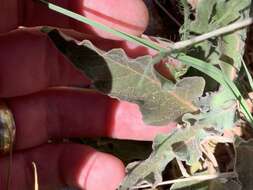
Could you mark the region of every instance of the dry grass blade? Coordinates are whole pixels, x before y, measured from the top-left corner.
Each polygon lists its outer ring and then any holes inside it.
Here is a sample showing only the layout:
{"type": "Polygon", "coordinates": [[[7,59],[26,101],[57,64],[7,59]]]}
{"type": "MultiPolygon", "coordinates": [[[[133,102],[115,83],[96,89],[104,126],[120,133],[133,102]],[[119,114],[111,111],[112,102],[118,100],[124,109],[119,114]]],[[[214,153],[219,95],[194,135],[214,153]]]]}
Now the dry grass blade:
{"type": "MultiPolygon", "coordinates": [[[[186,182],[195,180],[202,181],[210,180],[214,179],[221,178],[227,179],[236,177],[237,176],[236,173],[232,172],[227,172],[225,173],[220,173],[208,175],[192,176],[185,178],[178,179],[165,181],[160,183],[156,185],[156,187],[161,186],[177,183],[186,182]]],[[[131,190],[143,188],[149,188],[153,186],[148,184],[147,185],[143,185],[137,186],[132,187],[131,190]]]]}
{"type": "Polygon", "coordinates": [[[162,10],[163,11],[164,11],[167,16],[175,23],[176,23],[180,28],[181,24],[171,13],[167,11],[163,5],[158,1],[160,0],[156,0],[154,1],[162,10]]]}
{"type": "Polygon", "coordinates": [[[33,169],[34,173],[34,190],[39,190],[38,180],[38,176],[37,169],[35,162],[32,162],[33,169]]]}

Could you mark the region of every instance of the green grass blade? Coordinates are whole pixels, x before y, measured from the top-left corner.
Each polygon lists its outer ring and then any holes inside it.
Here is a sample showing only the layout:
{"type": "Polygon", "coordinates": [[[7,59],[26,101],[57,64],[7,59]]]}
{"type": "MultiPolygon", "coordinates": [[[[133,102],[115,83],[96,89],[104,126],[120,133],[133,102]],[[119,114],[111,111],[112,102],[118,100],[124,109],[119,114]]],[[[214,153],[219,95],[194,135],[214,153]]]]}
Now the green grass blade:
{"type": "Polygon", "coordinates": [[[146,40],[133,35],[128,34],[124,32],[114,29],[111,28],[98,22],[92,20],[86,17],[73,12],[62,7],[56,5],[45,0],[40,0],[38,1],[46,5],[50,9],[54,11],[64,15],[81,22],[97,28],[112,34],[121,38],[128,41],[151,48],[158,51],[164,51],[166,50],[150,40],[146,40]]]}
{"type": "Polygon", "coordinates": [[[251,91],[253,91],[253,80],[251,75],[247,67],[245,62],[244,61],[242,57],[241,58],[242,64],[245,71],[250,85],[251,91]]]}

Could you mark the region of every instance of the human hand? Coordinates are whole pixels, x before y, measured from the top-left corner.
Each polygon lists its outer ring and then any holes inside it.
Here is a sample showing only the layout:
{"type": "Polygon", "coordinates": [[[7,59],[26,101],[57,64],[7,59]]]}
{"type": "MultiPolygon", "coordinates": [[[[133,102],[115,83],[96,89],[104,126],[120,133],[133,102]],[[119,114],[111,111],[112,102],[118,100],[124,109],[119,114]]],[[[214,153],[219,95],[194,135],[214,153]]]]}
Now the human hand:
{"type": "MultiPolygon", "coordinates": [[[[46,35],[39,32],[38,28],[33,26],[48,25],[67,29],[69,34],[91,40],[99,47],[106,50],[116,47],[124,48],[128,55],[132,57],[153,53],[149,50],[123,41],[115,40],[112,36],[98,30],[74,21],[56,13],[51,12],[45,7],[31,0],[3,0],[0,9],[0,98],[5,101],[13,113],[16,125],[16,133],[11,174],[12,178],[10,190],[32,190],[34,186],[32,162],[35,162],[38,173],[40,189],[45,190],[59,189],[60,187],[67,186],[90,190],[115,190],[124,176],[124,166],[120,160],[110,155],[99,152],[88,146],[68,143],[48,144],[49,139],[61,139],[75,137],[98,137],[102,136],[125,139],[151,140],[157,133],[170,131],[174,126],[170,125],[160,128],[145,125],[142,121],[140,113],[136,105],[122,101],[118,101],[95,92],[73,88],[50,88],[57,86],[88,86],[90,81],[69,64],[67,59],[56,49],[46,35]],[[16,29],[20,25],[30,27],[23,29],[16,29]],[[77,33],[69,29],[74,29],[77,33]],[[102,37],[111,39],[102,39],[102,37]]],[[[138,36],[144,31],[148,21],[147,10],[141,0],[78,0],[74,1],[61,1],[60,5],[110,26],[138,36]]],[[[0,161],[0,189],[6,189],[7,172],[9,156],[1,156],[0,161]]]]}

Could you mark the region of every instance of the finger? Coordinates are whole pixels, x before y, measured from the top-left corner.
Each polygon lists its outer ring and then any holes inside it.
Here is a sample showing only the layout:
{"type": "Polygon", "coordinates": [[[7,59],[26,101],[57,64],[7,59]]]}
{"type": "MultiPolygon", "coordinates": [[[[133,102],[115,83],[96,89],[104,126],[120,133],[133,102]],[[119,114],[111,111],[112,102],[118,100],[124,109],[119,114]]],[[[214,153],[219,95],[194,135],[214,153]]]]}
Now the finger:
{"type": "MultiPolygon", "coordinates": [[[[110,155],[96,151],[88,146],[73,144],[61,144],[57,145],[44,145],[40,147],[17,153],[13,155],[11,175],[11,183],[10,190],[17,190],[23,189],[28,190],[34,190],[34,171],[32,166],[32,162],[36,164],[39,189],[42,190],[58,190],[64,186],[68,186],[82,189],[91,190],[98,189],[115,190],[118,186],[124,176],[124,165],[120,160],[110,155]]],[[[0,189],[6,189],[7,168],[9,163],[9,157],[0,158],[0,189]]]]}
{"type": "MultiPolygon", "coordinates": [[[[35,30],[29,30],[21,29],[23,30],[18,30],[5,35],[0,35],[0,52],[1,50],[0,59],[0,97],[18,96],[35,92],[45,89],[49,87],[62,85],[67,86],[86,86],[90,84],[89,80],[72,66],[70,62],[57,50],[47,36],[35,30]]],[[[150,52],[147,48],[135,46],[132,44],[127,44],[124,42],[118,42],[110,40],[104,40],[97,38],[91,40],[98,46],[105,50],[115,47],[124,48],[130,56],[149,54],[150,52]]]]}
{"type": "Polygon", "coordinates": [[[17,31],[0,37],[0,49],[2,52],[0,56],[0,64],[1,68],[0,73],[0,96],[4,97],[20,95],[30,93],[44,89],[50,86],[63,85],[86,85],[89,83],[88,79],[84,77],[70,65],[70,63],[59,53],[57,51],[47,37],[37,32],[28,32],[24,31],[20,32],[17,31]]]}
{"type": "MultiPolygon", "coordinates": [[[[62,1],[52,0],[51,2],[78,13],[91,19],[102,23],[110,27],[121,30],[130,34],[139,35],[143,33],[148,23],[148,14],[146,6],[142,0],[128,0],[127,2],[124,0],[88,0],[62,1]]],[[[5,32],[15,28],[19,25],[30,26],[39,26],[44,25],[55,26],[65,28],[71,28],[86,33],[89,31],[103,37],[113,37],[109,34],[101,31],[95,28],[92,28],[86,25],[47,9],[49,8],[43,4],[33,0],[4,0],[5,6],[0,7],[1,14],[0,21],[0,32],[5,32]]]]}
{"type": "Polygon", "coordinates": [[[124,139],[151,140],[159,133],[168,133],[176,126],[173,124],[161,127],[150,126],[143,123],[141,114],[137,105],[121,101],[120,102],[107,96],[92,91],[88,91],[73,89],[59,89],[57,90],[49,90],[44,92],[22,97],[13,98],[8,100],[7,102],[14,115],[17,131],[16,129],[15,148],[18,149],[24,149],[45,143],[50,139],[59,139],[70,137],[99,137],[103,136],[124,139]]]}

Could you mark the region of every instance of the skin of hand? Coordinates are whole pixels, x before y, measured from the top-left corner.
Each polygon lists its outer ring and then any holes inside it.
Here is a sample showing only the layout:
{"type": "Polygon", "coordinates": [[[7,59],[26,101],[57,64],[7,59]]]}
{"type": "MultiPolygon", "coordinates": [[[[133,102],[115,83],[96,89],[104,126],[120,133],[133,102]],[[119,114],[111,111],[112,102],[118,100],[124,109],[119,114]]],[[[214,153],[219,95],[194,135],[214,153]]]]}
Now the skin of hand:
{"type": "MultiPolygon", "coordinates": [[[[151,50],[122,41],[111,35],[75,21],[51,11],[44,6],[31,0],[2,0],[0,10],[0,98],[7,103],[14,116],[16,125],[16,134],[13,154],[10,190],[29,190],[34,188],[34,174],[31,162],[35,162],[38,173],[40,190],[57,190],[65,186],[69,186],[81,189],[92,190],[115,190],[125,175],[123,163],[117,158],[107,154],[99,152],[90,147],[84,145],[68,143],[48,144],[48,139],[60,139],[74,137],[108,137],[124,139],[147,140],[152,140],[157,133],[166,133],[172,130],[176,124],[170,124],[163,127],[147,126],[143,122],[137,105],[113,99],[95,92],[68,87],[60,88],[51,88],[57,86],[87,86],[91,82],[73,67],[69,62],[54,46],[45,34],[42,34],[37,26],[48,25],[62,28],[71,35],[77,36],[81,39],[89,39],[100,48],[106,50],[116,47],[122,47],[130,57],[134,57],[147,54],[155,54],[151,50]],[[26,28],[17,28],[24,25],[26,28]]],[[[52,2],[114,28],[136,35],[141,35],[148,24],[148,12],[142,0],[79,0],[72,1],[68,0],[60,1],[52,0],[52,2]]],[[[9,156],[0,156],[0,189],[6,189],[7,170],[9,161],[9,156]]]]}

